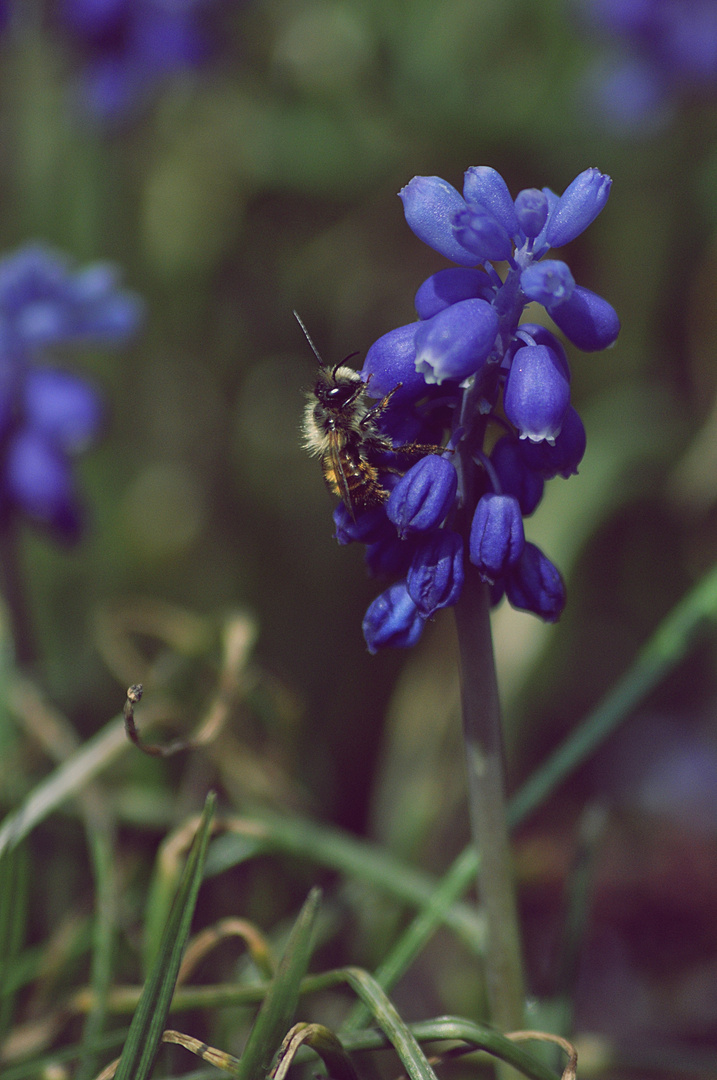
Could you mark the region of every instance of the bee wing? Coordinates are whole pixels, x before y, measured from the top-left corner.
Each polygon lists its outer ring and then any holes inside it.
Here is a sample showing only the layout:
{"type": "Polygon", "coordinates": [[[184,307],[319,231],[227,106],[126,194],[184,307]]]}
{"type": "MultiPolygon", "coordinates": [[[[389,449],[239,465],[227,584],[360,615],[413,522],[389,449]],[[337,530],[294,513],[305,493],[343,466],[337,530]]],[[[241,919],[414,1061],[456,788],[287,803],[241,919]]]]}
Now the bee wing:
{"type": "Polygon", "coordinates": [[[331,431],[329,439],[329,455],[333,477],[337,491],[352,517],[355,518],[353,502],[348,480],[342,458],[343,440],[337,431],[331,431]]]}

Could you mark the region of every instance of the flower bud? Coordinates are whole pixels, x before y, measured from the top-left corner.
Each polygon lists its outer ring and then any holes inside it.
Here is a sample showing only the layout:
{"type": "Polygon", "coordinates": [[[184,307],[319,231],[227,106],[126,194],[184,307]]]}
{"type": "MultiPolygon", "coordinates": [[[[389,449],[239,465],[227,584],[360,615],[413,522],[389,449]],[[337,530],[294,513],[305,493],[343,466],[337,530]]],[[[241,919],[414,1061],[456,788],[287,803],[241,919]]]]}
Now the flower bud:
{"type": "Polygon", "coordinates": [[[510,568],[505,578],[505,591],[509,601],[514,608],[532,612],[547,622],[556,622],[559,618],[566,603],[566,592],[563,580],[558,570],[536,545],[526,541],[523,553],[517,563],[510,568]]]}
{"type": "Polygon", "coordinates": [[[526,297],[541,304],[547,308],[563,303],[571,296],[575,287],[575,282],[569,267],[564,262],[557,260],[544,260],[532,264],[522,271],[520,280],[522,289],[526,297]]]}
{"type": "Polygon", "coordinates": [[[418,238],[449,259],[464,266],[474,266],[478,260],[474,254],[463,247],[456,238],[453,228],[454,215],[466,206],[464,200],[456,189],[446,181],[436,176],[416,176],[399,193],[403,203],[405,217],[409,226],[418,238]]]}
{"type": "Polygon", "coordinates": [[[420,319],[427,320],[442,310],[462,300],[480,297],[489,301],[493,294],[493,290],[485,270],[474,268],[462,268],[452,267],[437,272],[424,281],[416,293],[414,304],[420,319]]]}
{"type": "Polygon", "coordinates": [[[454,304],[419,325],[416,334],[416,370],[422,374],[426,383],[439,385],[446,380],[462,380],[477,372],[493,348],[498,330],[498,315],[490,304],[480,299],[467,299],[454,304]]]}
{"type": "Polygon", "coordinates": [[[549,207],[547,196],[538,189],[532,188],[521,191],[515,199],[515,208],[520,228],[527,239],[533,239],[539,235],[547,220],[549,207]]]}
{"type": "Polygon", "coordinates": [[[521,512],[524,517],[533,513],[539,504],[544,490],[544,481],[542,475],[528,466],[522,452],[525,448],[535,446],[540,447],[550,445],[546,443],[533,444],[525,440],[521,441],[512,435],[507,435],[499,439],[492,450],[490,459],[499,480],[503,494],[515,496],[519,503],[521,512]]]}
{"type": "Polygon", "coordinates": [[[107,297],[94,304],[88,306],[78,314],[74,330],[76,339],[84,341],[100,341],[104,344],[115,346],[123,345],[139,328],[144,317],[144,303],[135,293],[124,291],[107,297]]]}
{"type": "Polygon", "coordinates": [[[513,237],[518,233],[519,227],[515,206],[506,183],[502,176],[493,167],[483,166],[469,167],[464,176],[463,196],[467,203],[480,205],[486,208],[503,227],[508,236],[513,237]]]}
{"type": "Polygon", "coordinates": [[[423,617],[430,617],[436,610],[456,603],[462,590],[464,579],[463,552],[463,541],[459,534],[447,529],[434,530],[419,541],[408,572],[406,581],[408,592],[423,617]]]}
{"type": "Polygon", "coordinates": [[[420,324],[415,322],[388,332],[370,346],[360,375],[367,383],[367,392],[371,397],[381,398],[402,384],[392,397],[392,405],[413,401],[426,393],[425,381],[415,367],[415,336],[420,324]]]}
{"type": "Polygon", "coordinates": [[[457,212],[454,218],[454,226],[456,238],[467,249],[473,252],[480,262],[509,260],[513,251],[511,239],[506,230],[490,211],[480,205],[470,205],[457,212]]]}
{"type": "Polygon", "coordinates": [[[611,178],[603,174],[597,168],[589,168],[577,176],[565,190],[550,216],[546,237],[547,243],[552,247],[560,247],[577,237],[592,223],[602,210],[607,201],[612,183],[611,178]]]}
{"type": "Polygon", "coordinates": [[[560,475],[567,479],[578,472],[578,466],[584,455],[586,447],[586,435],[584,426],[580,417],[576,410],[571,405],[567,411],[559,434],[553,446],[544,441],[540,443],[520,442],[520,450],[523,460],[529,469],[547,479],[560,475]]]}
{"type": "Polygon", "coordinates": [[[532,442],[547,439],[552,442],[559,433],[566,412],[570,402],[570,386],[554,353],[547,346],[537,345],[520,348],[515,353],[504,391],[504,408],[507,419],[517,428],[521,438],[529,438],[532,442]]]}
{"type": "Polygon", "coordinates": [[[396,582],[376,598],[368,608],[363,621],[363,632],[370,653],[374,654],[381,648],[390,646],[397,647],[410,647],[417,643],[422,633],[424,620],[408,593],[405,582],[396,582]]]}
{"type": "Polygon", "coordinates": [[[519,340],[523,340],[525,344],[545,345],[549,347],[556,357],[566,379],[571,382],[571,373],[566,352],[562,343],[553,332],[541,324],[523,323],[519,327],[519,340]],[[526,334],[533,340],[528,343],[524,341],[526,334]]]}
{"type": "Polygon", "coordinates": [[[599,351],[614,343],[620,331],[620,322],[615,311],[609,303],[597,294],[586,288],[576,285],[570,298],[557,306],[549,308],[549,314],[555,323],[572,343],[584,351],[599,351]]]}
{"type": "Polygon", "coordinates": [[[72,328],[68,316],[68,306],[64,301],[64,296],[53,299],[47,298],[28,301],[17,314],[15,320],[16,329],[23,341],[32,347],[39,347],[69,338],[72,328]]]}
{"type": "Polygon", "coordinates": [[[411,467],[397,483],[386,504],[386,513],[401,537],[436,528],[441,524],[454,503],[457,489],[457,473],[451,462],[436,455],[428,455],[411,467]]]}
{"type": "Polygon", "coordinates": [[[483,579],[493,581],[519,559],[525,545],[525,541],[521,511],[517,499],[512,496],[487,493],[479,499],[471,525],[469,548],[469,560],[477,566],[483,579]]]}
{"type": "Polygon", "coordinates": [[[29,517],[42,524],[50,526],[69,539],[76,539],[79,528],[79,509],[72,479],[70,461],[58,446],[39,432],[26,428],[14,436],[7,447],[5,467],[8,494],[29,517]]]}
{"type": "Polygon", "coordinates": [[[101,425],[103,410],[100,396],[90,383],[68,372],[53,368],[28,368],[23,387],[25,418],[27,423],[68,453],[76,453],[87,447],[98,434],[101,425]]]}

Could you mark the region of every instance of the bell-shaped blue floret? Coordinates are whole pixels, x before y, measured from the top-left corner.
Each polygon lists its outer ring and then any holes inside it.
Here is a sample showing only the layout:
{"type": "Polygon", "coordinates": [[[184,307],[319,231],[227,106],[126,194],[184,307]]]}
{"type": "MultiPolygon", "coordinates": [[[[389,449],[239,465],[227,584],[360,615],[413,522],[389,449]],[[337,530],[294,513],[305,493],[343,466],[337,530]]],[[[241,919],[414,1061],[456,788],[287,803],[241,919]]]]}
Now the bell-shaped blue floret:
{"type": "Polygon", "coordinates": [[[79,524],[79,509],[73,483],[70,461],[57,445],[41,433],[25,427],[12,438],[7,448],[5,464],[5,481],[9,496],[21,510],[37,523],[48,526],[67,539],[75,539],[79,524]]]}
{"type": "Polygon", "coordinates": [[[469,299],[455,303],[431,318],[419,324],[415,340],[416,350],[415,367],[428,384],[440,384],[446,380],[461,381],[477,372],[488,356],[494,345],[499,325],[498,315],[493,307],[483,299],[469,299]]]}
{"type": "Polygon", "coordinates": [[[521,441],[512,435],[505,435],[494,445],[490,459],[501,486],[503,494],[514,496],[518,501],[523,517],[528,516],[533,513],[539,504],[544,490],[544,481],[542,476],[527,465],[521,452],[524,447],[549,446],[545,442],[537,444],[530,443],[525,440],[521,441]]]}
{"type": "Polygon", "coordinates": [[[462,590],[464,580],[463,543],[461,536],[452,530],[440,529],[430,533],[418,542],[406,579],[408,592],[422,615],[428,618],[438,610],[456,603],[462,590]]]}
{"type": "Polygon", "coordinates": [[[559,571],[536,545],[526,541],[523,553],[517,563],[511,567],[505,577],[505,591],[511,605],[515,608],[532,612],[547,622],[556,622],[559,618],[566,603],[566,592],[564,583],[559,571]]]}
{"type": "Polygon", "coordinates": [[[554,333],[542,324],[523,323],[518,327],[519,332],[518,341],[528,344],[544,345],[549,347],[555,355],[566,379],[570,382],[572,377],[567,355],[564,346],[554,333]],[[533,340],[528,341],[524,340],[526,334],[533,340]]]}
{"type": "Polygon", "coordinates": [[[454,221],[455,234],[460,244],[473,253],[480,262],[509,260],[513,250],[510,236],[502,225],[492,213],[481,205],[468,205],[460,210],[455,216],[454,221]]]}
{"type": "Polygon", "coordinates": [[[550,215],[546,236],[547,243],[552,247],[560,247],[574,239],[579,235],[592,223],[602,210],[608,200],[612,179],[595,168],[589,168],[577,176],[566,189],[550,215]]]}
{"type": "Polygon", "coordinates": [[[554,305],[558,305],[569,299],[575,289],[575,282],[572,274],[566,263],[558,260],[544,260],[533,263],[522,271],[520,279],[522,290],[527,298],[537,302],[548,308],[554,305]]]}
{"type": "Polygon", "coordinates": [[[518,500],[512,496],[486,493],[478,501],[471,525],[469,545],[469,559],[478,569],[483,580],[494,581],[519,559],[525,545],[522,517],[518,500]]]}
{"type": "Polygon", "coordinates": [[[520,192],[515,200],[515,209],[521,231],[529,240],[537,237],[546,224],[549,210],[549,205],[547,197],[540,189],[530,188],[520,192]]]}
{"type": "Polygon", "coordinates": [[[567,478],[578,473],[578,466],[584,455],[586,447],[586,432],[580,416],[571,405],[566,413],[560,433],[556,438],[554,445],[544,442],[539,443],[521,442],[519,451],[526,465],[545,479],[550,479],[558,475],[567,478]]]}
{"type": "Polygon", "coordinates": [[[599,351],[614,343],[620,331],[620,321],[613,307],[599,295],[584,287],[576,285],[570,298],[557,306],[549,308],[549,314],[555,323],[572,343],[584,351],[599,351]]]}
{"type": "Polygon", "coordinates": [[[417,643],[423,631],[424,619],[408,592],[404,581],[392,585],[375,599],[368,608],[363,621],[363,632],[370,653],[374,654],[382,647],[410,647],[417,643]]]}
{"type": "Polygon", "coordinates": [[[427,320],[442,310],[459,301],[473,298],[492,299],[493,289],[485,271],[481,269],[452,267],[437,272],[424,281],[417,291],[414,302],[419,319],[427,320]]]}
{"type": "Polygon", "coordinates": [[[517,429],[521,437],[537,442],[545,438],[552,442],[559,433],[570,402],[570,386],[555,355],[550,348],[542,345],[519,348],[514,355],[504,392],[504,410],[507,418],[517,429]]]}
{"type": "Polygon", "coordinates": [[[463,247],[456,238],[453,227],[455,214],[465,208],[465,202],[458,191],[446,181],[436,176],[416,176],[399,193],[402,200],[407,223],[417,237],[447,258],[464,266],[474,266],[478,260],[474,254],[463,247]]]}
{"type": "Polygon", "coordinates": [[[519,233],[519,225],[514,203],[504,178],[493,168],[488,166],[475,166],[467,169],[464,175],[463,196],[468,204],[479,204],[486,208],[503,227],[508,236],[513,237],[519,233]]]}
{"type": "Polygon", "coordinates": [[[390,331],[373,343],[367,352],[360,376],[367,382],[367,392],[371,397],[381,398],[395,389],[400,382],[400,387],[392,397],[392,405],[413,401],[426,394],[425,380],[415,367],[416,351],[415,337],[420,323],[414,322],[390,331]]]}
{"type": "Polygon", "coordinates": [[[457,489],[457,473],[451,462],[436,455],[428,455],[411,467],[397,483],[386,504],[386,513],[401,537],[437,528],[443,521],[453,505],[457,489]]]}
{"type": "Polygon", "coordinates": [[[28,425],[57,443],[65,452],[76,453],[87,447],[98,436],[103,417],[102,400],[97,391],[86,381],[68,372],[52,368],[29,368],[26,374],[23,387],[24,413],[28,425]]]}

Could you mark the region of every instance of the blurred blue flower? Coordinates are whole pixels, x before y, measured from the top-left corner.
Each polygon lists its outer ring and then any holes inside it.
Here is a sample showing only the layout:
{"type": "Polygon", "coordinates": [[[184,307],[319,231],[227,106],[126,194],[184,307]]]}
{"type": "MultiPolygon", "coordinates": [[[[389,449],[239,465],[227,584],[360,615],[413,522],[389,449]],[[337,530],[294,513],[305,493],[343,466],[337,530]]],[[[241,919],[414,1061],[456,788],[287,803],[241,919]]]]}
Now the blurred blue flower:
{"type": "Polygon", "coordinates": [[[139,297],[121,288],[118,270],[103,262],[77,270],[66,257],[40,244],[30,244],[0,260],[0,528],[18,513],[51,530],[56,538],[71,542],[79,537],[82,525],[82,505],[73,480],[73,457],[88,447],[98,436],[105,416],[101,394],[86,379],[46,363],[51,356],[82,345],[117,346],[126,342],[137,330],[143,314],[139,297]]]}
{"type": "Polygon", "coordinates": [[[558,570],[536,546],[525,541],[523,520],[538,507],[546,478],[574,475],[585,450],[585,430],[570,400],[570,371],[566,351],[555,333],[543,324],[519,322],[529,303],[539,303],[571,342],[588,351],[612,345],[621,325],[609,302],[576,283],[565,261],[545,258],[553,245],[569,243],[593,222],[607,202],[612,181],[593,167],[579,174],[560,196],[550,190],[525,189],[514,200],[497,170],[480,166],[466,170],[463,194],[439,177],[416,177],[400,192],[407,222],[419,238],[460,265],[437,271],[418,288],[415,300],[419,321],[388,332],[369,348],[361,374],[370,397],[387,400],[368,412],[382,433],[370,461],[383,488],[378,504],[367,509],[340,507],[335,516],[339,542],[364,541],[369,571],[397,579],[368,609],[363,629],[371,652],[386,645],[413,645],[433,612],[458,602],[468,559],[489,583],[495,603],[505,594],[512,605],[554,622],[565,604],[565,589],[558,570]],[[451,434],[445,455],[436,451],[447,430],[451,434]],[[410,454],[423,452],[419,462],[411,463],[410,454]]]}
{"type": "Polygon", "coordinates": [[[209,17],[225,0],[56,0],[57,23],[78,45],[84,57],[84,66],[77,89],[77,102],[80,113],[104,123],[122,121],[137,108],[161,79],[198,67],[212,52],[213,38],[210,32],[209,17]]]}
{"type": "Polygon", "coordinates": [[[681,96],[713,96],[717,91],[717,0],[573,0],[581,25],[606,39],[606,53],[587,74],[586,83],[591,109],[609,129],[618,134],[650,134],[666,124],[681,96]]]}

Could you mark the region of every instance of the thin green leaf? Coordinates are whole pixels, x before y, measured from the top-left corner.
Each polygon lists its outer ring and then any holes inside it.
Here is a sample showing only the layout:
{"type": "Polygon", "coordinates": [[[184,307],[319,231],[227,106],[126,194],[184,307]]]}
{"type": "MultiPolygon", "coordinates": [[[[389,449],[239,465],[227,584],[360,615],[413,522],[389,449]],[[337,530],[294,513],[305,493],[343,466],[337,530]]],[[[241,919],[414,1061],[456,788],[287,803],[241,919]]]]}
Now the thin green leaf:
{"type": "Polygon", "coordinates": [[[415,1037],[377,981],[367,972],[359,968],[349,967],[342,970],[342,975],[370,1011],[376,1022],[395,1049],[408,1075],[411,1080],[436,1080],[436,1076],[415,1037]]]}
{"type": "Polygon", "coordinates": [[[202,875],[210,828],[216,800],[214,793],[207,796],[201,820],[162,937],[156,958],[145,985],[131,1023],[129,1032],[115,1076],[115,1080],[147,1080],[159,1049],[169,1010],[183,951],[188,937],[202,875]]]}
{"type": "Polygon", "coordinates": [[[111,721],[57,768],[30,793],[18,809],[8,814],[0,825],[0,852],[16,845],[33,830],[36,825],[79,791],[131,745],[125,736],[123,719],[111,721]]]}
{"type": "Polygon", "coordinates": [[[75,1080],[88,1080],[97,1073],[97,1051],[93,1048],[102,1032],[107,1012],[107,999],[112,979],[112,960],[114,943],[116,878],[114,874],[112,832],[99,804],[94,817],[87,813],[86,818],[95,882],[95,910],[92,932],[91,984],[94,996],[93,1007],[89,1010],[83,1032],[83,1042],[85,1049],[75,1075],[75,1080]]]}
{"type": "Polygon", "coordinates": [[[27,853],[24,846],[4,850],[0,856],[0,1042],[1,1044],[12,1022],[15,993],[10,987],[10,976],[24,939],[27,907],[28,877],[27,853]]]}
{"type": "MultiPolygon", "coordinates": [[[[514,1042],[488,1025],[477,1024],[459,1017],[446,1016],[408,1025],[408,1029],[414,1038],[422,1044],[441,1040],[462,1041],[466,1043],[465,1054],[481,1049],[514,1067],[532,1080],[557,1080],[557,1073],[542,1061],[533,1057],[514,1042]]],[[[340,1037],[345,1050],[352,1051],[377,1049],[393,1041],[384,1030],[369,1029],[362,1031],[342,1033],[340,1037]]]]}
{"type": "Polygon", "coordinates": [[[263,1001],[249,1036],[237,1070],[238,1080],[263,1080],[269,1070],[273,1059],[294,1017],[299,996],[301,981],[307,970],[312,950],[313,929],[321,895],[320,889],[314,888],[310,893],[293,927],[276,973],[263,1001]]]}

